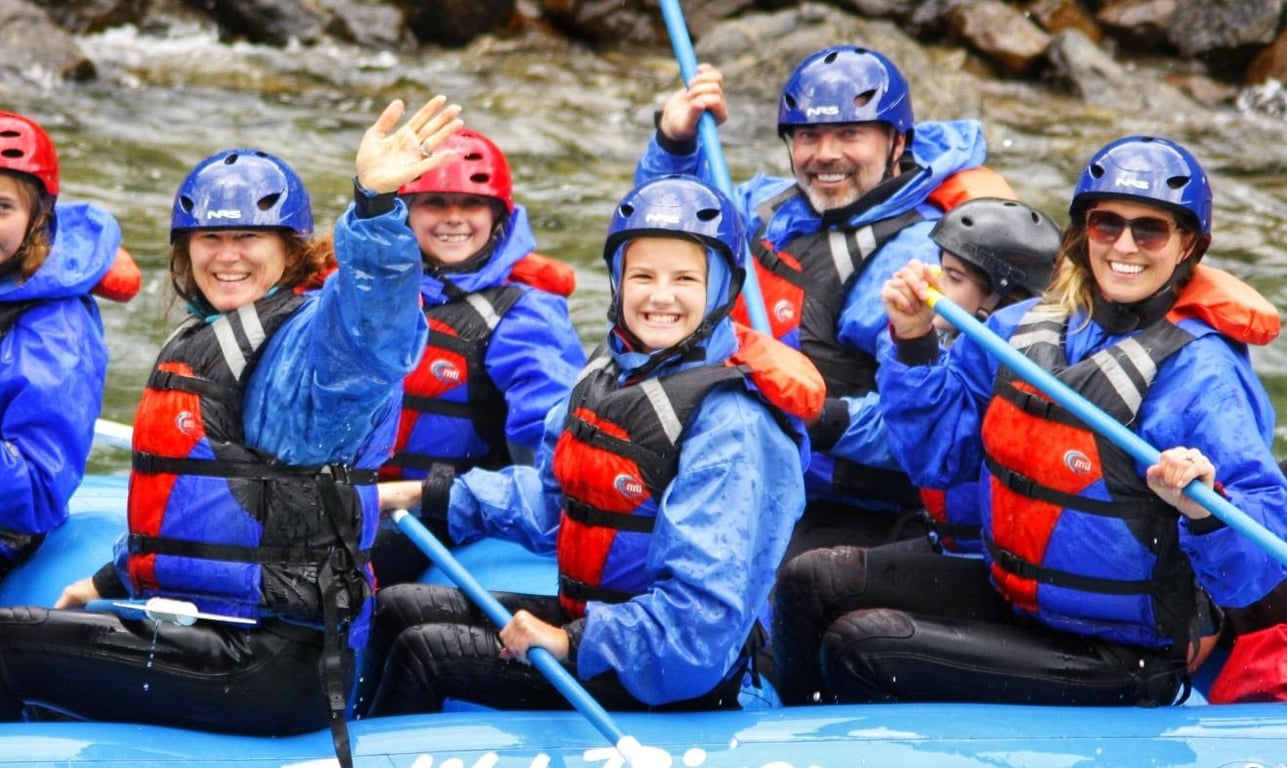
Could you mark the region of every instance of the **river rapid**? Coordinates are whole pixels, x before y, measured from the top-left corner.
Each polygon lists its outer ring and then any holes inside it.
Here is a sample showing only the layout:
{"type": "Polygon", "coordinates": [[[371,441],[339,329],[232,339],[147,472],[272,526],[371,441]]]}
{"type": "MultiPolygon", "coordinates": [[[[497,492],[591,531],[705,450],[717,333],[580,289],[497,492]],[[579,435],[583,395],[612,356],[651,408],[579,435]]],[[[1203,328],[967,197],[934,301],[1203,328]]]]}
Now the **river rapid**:
{"type": "MultiPolygon", "coordinates": [[[[579,276],[572,311],[587,348],[603,338],[608,291],[600,251],[612,205],[630,185],[634,163],[652,132],[652,113],[660,95],[678,86],[677,68],[666,50],[642,54],[594,53],[579,48],[526,50],[486,40],[460,51],[376,52],[335,45],[281,49],[219,42],[212,28],[176,25],[157,37],[126,27],[78,40],[99,68],[99,78],[86,83],[54,82],[39,74],[0,80],[0,105],[39,119],[58,143],[65,198],[99,202],[120,218],[128,247],[144,270],[144,292],[128,305],[102,302],[112,356],[103,416],[129,423],[157,350],[180,316],[171,301],[166,260],[170,207],[177,184],[196,161],[221,148],[251,146],[281,155],[299,171],[311,190],[318,228],[328,228],[351,197],[352,156],[362,132],[392,97],[415,105],[437,92],[464,106],[466,123],[489,134],[508,154],[514,173],[516,200],[528,208],[541,250],[575,264],[579,276]]],[[[1083,103],[1024,83],[989,81],[980,86],[978,114],[936,115],[918,103],[918,118],[971,117],[983,120],[990,145],[989,165],[1006,176],[1024,199],[1063,222],[1072,185],[1090,152],[1119,135],[1154,132],[1181,140],[1204,161],[1216,193],[1215,240],[1208,262],[1241,276],[1279,307],[1287,306],[1287,145],[1264,138],[1282,134],[1276,118],[1223,107],[1195,116],[1124,115],[1088,109],[1083,103]]],[[[759,170],[786,174],[786,151],[772,131],[777,107],[764,99],[738,106],[722,133],[732,175],[738,181],[759,170]]],[[[1287,341],[1280,339],[1252,354],[1278,410],[1276,456],[1287,457],[1287,341]]],[[[127,472],[127,452],[96,447],[91,471],[127,472]]]]}

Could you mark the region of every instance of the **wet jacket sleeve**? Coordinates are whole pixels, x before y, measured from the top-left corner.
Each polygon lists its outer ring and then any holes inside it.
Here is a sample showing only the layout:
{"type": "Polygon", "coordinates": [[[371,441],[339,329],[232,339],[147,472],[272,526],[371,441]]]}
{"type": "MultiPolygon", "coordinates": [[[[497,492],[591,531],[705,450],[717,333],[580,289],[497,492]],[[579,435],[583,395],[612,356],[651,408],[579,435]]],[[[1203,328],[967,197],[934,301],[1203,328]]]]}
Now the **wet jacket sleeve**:
{"type": "Polygon", "coordinates": [[[549,411],[544,421],[542,440],[537,452],[535,466],[512,465],[497,471],[473,469],[457,477],[451,487],[448,514],[448,531],[454,542],[464,544],[490,535],[517,543],[536,554],[554,554],[563,497],[552,471],[553,448],[561,433],[567,408],[565,397],[549,411]]]}
{"type": "Polygon", "coordinates": [[[403,378],[412,370],[427,341],[427,330],[419,301],[420,252],[412,231],[405,225],[406,205],[397,200],[392,210],[365,219],[356,215],[352,204],[335,225],[335,245],[339,266],[313,301],[301,308],[271,340],[248,388],[245,418],[248,442],[288,463],[305,465],[352,460],[379,425],[385,424],[395,412],[403,378]]]}
{"type": "MultiPolygon", "coordinates": [[[[910,363],[898,358],[899,347],[888,340],[882,346],[877,374],[880,407],[888,435],[890,449],[913,483],[920,487],[947,488],[978,479],[982,465],[981,423],[983,413],[990,399],[995,370],[986,352],[967,337],[957,339],[946,355],[910,363]]],[[[1004,313],[997,313],[987,323],[1003,338],[1010,338],[1014,325],[998,323],[1004,313]]]]}
{"type": "Polygon", "coordinates": [[[712,689],[726,674],[738,656],[760,610],[764,607],[793,526],[803,510],[804,496],[800,452],[762,403],[739,390],[715,390],[706,398],[683,443],[677,476],[662,497],[659,517],[652,536],[646,567],[653,584],[647,592],[621,604],[590,603],[577,657],[578,675],[585,680],[614,669],[629,692],[645,703],[659,704],[701,695],[712,689]]]}
{"type": "Polygon", "coordinates": [[[572,322],[567,301],[563,297],[538,290],[528,290],[522,299],[506,313],[494,332],[487,351],[485,363],[491,378],[505,398],[507,409],[505,433],[515,459],[521,463],[532,463],[541,440],[543,423],[550,409],[567,396],[586,359],[579,336],[572,322]]]}
{"type": "MultiPolygon", "coordinates": [[[[837,339],[846,346],[864,352],[881,362],[881,351],[889,345],[888,320],[879,296],[882,286],[899,269],[914,258],[929,263],[937,263],[937,247],[927,236],[933,222],[921,222],[907,228],[879,249],[850,288],[838,320],[837,339]]],[[[877,468],[899,470],[903,467],[891,448],[880,406],[880,394],[871,393],[860,396],[841,398],[847,407],[849,423],[828,453],[877,468]]]]}
{"type": "Polygon", "coordinates": [[[1,527],[24,533],[46,533],[66,520],[68,500],[83,478],[94,432],[94,423],[101,410],[108,355],[98,310],[92,299],[71,297],[45,301],[28,308],[0,343],[0,359],[4,360],[5,375],[0,378],[0,516],[1,527]]]}
{"type": "MultiPolygon", "coordinates": [[[[1139,412],[1139,432],[1146,442],[1160,450],[1176,446],[1197,447],[1216,467],[1216,476],[1233,507],[1281,538],[1287,538],[1287,482],[1276,465],[1271,450],[1275,417],[1267,396],[1244,353],[1233,350],[1221,337],[1210,335],[1196,339],[1163,365],[1139,412]]],[[[1181,545],[1193,564],[1200,583],[1219,605],[1241,608],[1263,597],[1287,577],[1287,568],[1234,528],[1223,526],[1196,534],[1187,518],[1180,517],[1181,545]]],[[[1140,463],[1136,469],[1142,476],[1147,467],[1140,463]]]]}
{"type": "Polygon", "coordinates": [[[637,163],[634,181],[638,184],[664,175],[685,174],[706,178],[707,170],[699,144],[695,143],[691,152],[680,154],[672,153],[660,144],[655,131],[645,151],[637,163]]]}

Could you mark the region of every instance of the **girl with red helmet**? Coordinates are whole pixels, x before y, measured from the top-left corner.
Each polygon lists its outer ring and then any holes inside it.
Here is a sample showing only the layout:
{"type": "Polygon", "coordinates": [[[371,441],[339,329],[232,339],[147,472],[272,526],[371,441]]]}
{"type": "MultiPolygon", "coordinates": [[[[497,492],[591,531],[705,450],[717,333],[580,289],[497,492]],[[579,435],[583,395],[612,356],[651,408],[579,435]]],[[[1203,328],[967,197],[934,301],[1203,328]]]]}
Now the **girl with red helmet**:
{"type": "MultiPolygon", "coordinates": [[[[416,369],[405,379],[401,420],[394,454],[382,471],[382,493],[420,494],[422,483],[440,484],[473,467],[496,469],[513,463],[533,463],[546,412],[567,394],[586,357],[571,318],[567,297],[576,285],[573,268],[534,251],[535,241],[524,207],[515,203],[509,162],[496,144],[479,131],[463,129],[443,143],[444,163],[398,189],[408,208],[407,222],[419,242],[422,257],[421,300],[432,334],[416,369]]],[[[381,585],[415,580],[429,564],[423,554],[394,527],[383,528],[372,558],[381,585]]]]}
{"type": "Polygon", "coordinates": [[[37,122],[20,114],[0,111],[0,359],[6,360],[0,379],[0,431],[5,447],[0,457],[0,577],[28,557],[51,531],[67,519],[67,501],[83,477],[102,400],[108,356],[99,309],[91,293],[111,267],[122,239],[119,224],[108,212],[92,204],[59,202],[59,165],[53,141],[37,122]]]}

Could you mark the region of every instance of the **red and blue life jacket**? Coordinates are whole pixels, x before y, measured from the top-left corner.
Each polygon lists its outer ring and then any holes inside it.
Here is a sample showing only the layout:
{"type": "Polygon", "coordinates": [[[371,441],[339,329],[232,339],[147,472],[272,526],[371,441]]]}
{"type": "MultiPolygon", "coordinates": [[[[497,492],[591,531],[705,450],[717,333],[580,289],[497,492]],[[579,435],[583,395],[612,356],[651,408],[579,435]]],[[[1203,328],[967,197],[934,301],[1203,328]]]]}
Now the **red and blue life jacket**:
{"type": "MultiPolygon", "coordinates": [[[[444,277],[443,291],[451,300],[424,309],[430,330],[428,345],[416,369],[405,378],[402,408],[394,454],[381,470],[382,479],[423,478],[434,464],[449,464],[459,472],[476,467],[494,470],[512,463],[505,433],[508,404],[486,370],[486,356],[493,334],[507,312],[523,297],[525,288],[510,284],[465,293],[444,277]]],[[[571,267],[542,254],[532,253],[515,263],[509,275],[511,281],[567,297],[575,288],[575,274],[571,267]]]]}
{"type": "Polygon", "coordinates": [[[373,539],[377,512],[362,509],[355,485],[374,483],[376,471],[345,466],[287,466],[245,444],[242,410],[245,387],[268,340],[306,300],[294,292],[278,292],[209,322],[193,316],[163,346],[138,408],[134,432],[133,469],[129,486],[127,571],[136,597],[160,596],[191,601],[204,612],[250,618],[279,617],[341,633],[362,610],[371,596],[369,568],[359,542],[373,539]]]}
{"type": "MultiPolygon", "coordinates": [[[[1178,513],[1151,492],[1128,453],[1089,428],[1079,419],[1001,366],[982,427],[990,500],[983,508],[983,532],[993,582],[1014,607],[1058,629],[1140,646],[1188,648],[1197,598],[1191,565],[1179,546],[1178,513]]],[[[1070,367],[1062,346],[1067,317],[1039,304],[1025,315],[1009,341],[1012,346],[1123,424],[1132,422],[1159,368],[1194,337],[1165,318],[1070,367]]]]}
{"type": "Polygon", "coordinates": [[[738,327],[740,349],[723,365],[701,366],[621,387],[618,382],[619,371],[605,347],[596,350],[571,393],[565,427],[555,447],[553,470],[565,497],[557,544],[560,602],[574,616],[583,616],[586,601],[621,603],[648,589],[646,567],[649,539],[657,518],[660,500],[676,473],[684,432],[706,396],[716,386],[735,384],[756,393],[770,404],[789,434],[796,434],[786,415],[808,420],[821,410],[826,391],[820,375],[803,355],[759,333],[738,327]]]}

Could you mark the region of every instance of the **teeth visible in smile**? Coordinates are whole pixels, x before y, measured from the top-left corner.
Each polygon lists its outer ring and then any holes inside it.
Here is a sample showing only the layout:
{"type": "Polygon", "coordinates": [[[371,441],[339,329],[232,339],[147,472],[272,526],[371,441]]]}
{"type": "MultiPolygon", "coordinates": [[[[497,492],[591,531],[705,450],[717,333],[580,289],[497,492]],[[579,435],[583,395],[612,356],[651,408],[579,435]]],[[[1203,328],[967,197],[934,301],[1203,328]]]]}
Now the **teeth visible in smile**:
{"type": "Polygon", "coordinates": [[[1110,262],[1110,267],[1115,273],[1127,275],[1135,275],[1144,271],[1145,266],[1136,264],[1128,264],[1117,262],[1110,262]]]}
{"type": "Polygon", "coordinates": [[[650,314],[645,314],[645,318],[648,322],[656,324],[676,324],[679,320],[679,316],[676,314],[650,314]]]}
{"type": "Polygon", "coordinates": [[[848,175],[841,173],[820,173],[816,175],[817,180],[824,183],[833,183],[843,181],[848,175]]]}
{"type": "Polygon", "coordinates": [[[220,282],[237,282],[246,279],[249,275],[246,273],[237,273],[233,274],[221,273],[215,275],[215,279],[220,282]]]}
{"type": "Polygon", "coordinates": [[[441,234],[435,236],[438,241],[446,243],[463,243],[468,241],[472,237],[468,234],[441,234]]]}

